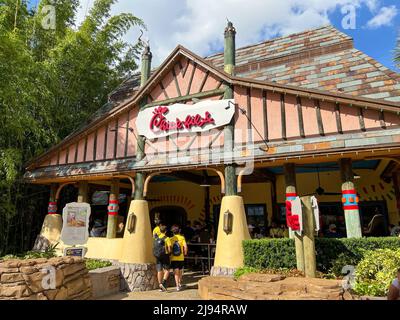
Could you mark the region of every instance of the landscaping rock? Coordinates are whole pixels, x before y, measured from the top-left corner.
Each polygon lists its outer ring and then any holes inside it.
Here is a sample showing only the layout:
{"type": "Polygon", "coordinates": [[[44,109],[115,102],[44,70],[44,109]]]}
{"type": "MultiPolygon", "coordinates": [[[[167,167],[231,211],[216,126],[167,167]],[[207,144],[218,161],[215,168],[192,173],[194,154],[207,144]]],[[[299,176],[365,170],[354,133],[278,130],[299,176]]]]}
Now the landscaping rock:
{"type": "Polygon", "coordinates": [[[75,257],[59,257],[48,259],[42,258],[38,259],[16,260],[16,259],[0,261],[0,300],[55,300],[90,299],[92,295],[92,287],[90,278],[83,259],[75,257]],[[51,281],[51,275],[56,277],[51,281]],[[47,286],[55,284],[54,288],[47,286]]]}
{"type": "Polygon", "coordinates": [[[293,277],[285,277],[280,275],[262,274],[254,274],[242,275],[238,280],[232,278],[211,276],[201,279],[198,284],[198,291],[201,298],[205,300],[265,300],[353,300],[354,298],[349,292],[344,290],[340,280],[333,280],[313,278],[293,277]]]}

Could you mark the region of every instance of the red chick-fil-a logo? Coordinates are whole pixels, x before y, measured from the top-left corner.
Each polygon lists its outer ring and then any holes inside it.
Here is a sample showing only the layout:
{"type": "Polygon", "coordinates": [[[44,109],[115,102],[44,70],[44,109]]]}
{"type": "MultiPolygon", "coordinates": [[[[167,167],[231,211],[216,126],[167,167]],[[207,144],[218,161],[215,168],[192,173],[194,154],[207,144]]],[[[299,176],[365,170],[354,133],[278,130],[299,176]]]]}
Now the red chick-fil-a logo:
{"type": "Polygon", "coordinates": [[[160,106],[153,111],[153,116],[150,122],[150,128],[153,132],[155,127],[162,131],[179,130],[186,129],[190,129],[193,127],[198,127],[202,128],[208,124],[215,124],[215,120],[214,120],[211,115],[207,110],[204,117],[200,116],[202,115],[197,114],[193,116],[191,115],[186,116],[185,120],[183,121],[176,117],[176,121],[168,121],[165,116],[169,111],[168,107],[164,106],[160,106]]]}

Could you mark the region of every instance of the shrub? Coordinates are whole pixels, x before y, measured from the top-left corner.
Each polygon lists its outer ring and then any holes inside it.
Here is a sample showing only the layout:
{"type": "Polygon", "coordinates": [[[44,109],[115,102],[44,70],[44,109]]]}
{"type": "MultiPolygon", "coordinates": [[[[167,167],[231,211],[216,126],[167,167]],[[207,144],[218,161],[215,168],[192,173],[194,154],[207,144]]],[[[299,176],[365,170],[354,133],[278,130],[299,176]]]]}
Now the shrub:
{"type": "Polygon", "coordinates": [[[236,270],[234,273],[234,278],[236,279],[245,274],[257,272],[261,272],[259,271],[261,270],[253,267],[241,267],[237,269],[236,270]]]}
{"type": "Polygon", "coordinates": [[[384,296],[386,295],[391,282],[396,276],[397,270],[400,266],[400,249],[395,250],[387,249],[379,249],[372,251],[367,251],[362,260],[357,264],[355,275],[355,283],[354,290],[357,294],[361,295],[384,296]]]}
{"type": "MultiPolygon", "coordinates": [[[[392,237],[388,237],[372,238],[343,238],[339,239],[325,238],[315,238],[317,265],[317,270],[326,273],[332,273],[337,276],[341,275],[341,269],[346,265],[356,265],[363,257],[364,252],[368,250],[383,249],[395,249],[400,248],[400,238],[392,237]]],[[[243,242],[244,254],[244,262],[245,266],[261,269],[291,269],[296,268],[296,260],[294,240],[285,238],[286,239],[272,239],[246,240],[243,242]]]]}
{"type": "Polygon", "coordinates": [[[100,260],[94,259],[85,259],[86,268],[90,271],[95,269],[107,267],[112,265],[113,264],[109,261],[100,260]]]}
{"type": "Polygon", "coordinates": [[[20,254],[14,255],[8,255],[1,257],[2,260],[17,259],[32,259],[45,258],[47,259],[52,258],[57,256],[56,253],[56,247],[57,247],[59,243],[54,244],[56,245],[51,245],[43,251],[28,251],[20,254]]]}

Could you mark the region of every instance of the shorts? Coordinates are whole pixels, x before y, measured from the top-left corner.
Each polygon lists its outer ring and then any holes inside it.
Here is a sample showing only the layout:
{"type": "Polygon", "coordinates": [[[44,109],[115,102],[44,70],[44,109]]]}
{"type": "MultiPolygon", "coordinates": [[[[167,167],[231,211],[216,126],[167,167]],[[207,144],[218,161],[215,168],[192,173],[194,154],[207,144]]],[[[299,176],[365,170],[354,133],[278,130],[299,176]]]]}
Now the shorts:
{"type": "Polygon", "coordinates": [[[184,261],[171,261],[171,268],[175,270],[176,269],[182,270],[184,267],[184,261]]]}
{"type": "Polygon", "coordinates": [[[170,268],[170,261],[169,256],[166,255],[166,256],[160,258],[156,258],[156,266],[157,272],[160,272],[164,270],[169,270],[170,268]]]}

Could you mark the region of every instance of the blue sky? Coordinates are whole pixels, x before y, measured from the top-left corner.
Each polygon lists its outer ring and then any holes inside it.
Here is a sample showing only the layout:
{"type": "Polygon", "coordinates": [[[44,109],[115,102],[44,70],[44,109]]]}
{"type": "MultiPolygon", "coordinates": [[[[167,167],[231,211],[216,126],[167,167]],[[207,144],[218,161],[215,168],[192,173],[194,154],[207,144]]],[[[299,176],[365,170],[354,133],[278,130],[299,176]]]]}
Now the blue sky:
{"type": "MultiPolygon", "coordinates": [[[[145,35],[150,41],[152,48],[155,65],[161,63],[177,44],[183,45],[198,54],[203,56],[222,51],[223,47],[223,33],[227,16],[233,22],[237,29],[237,46],[239,47],[256,43],[278,36],[286,35],[327,24],[331,24],[340,30],[354,38],[355,47],[369,55],[393,70],[399,71],[393,61],[393,53],[400,30],[400,0],[246,0],[119,0],[113,7],[113,13],[130,12],[143,19],[147,26],[148,30],[145,35]],[[349,4],[353,5],[355,12],[355,29],[343,29],[342,21],[348,11],[341,12],[349,4]]],[[[95,0],[81,0],[81,7],[77,15],[77,25],[81,22],[95,0]]],[[[139,34],[139,30],[132,30],[126,35],[126,40],[133,42],[137,39],[139,34]]],[[[39,0],[31,0],[33,4],[39,0]]]]}

